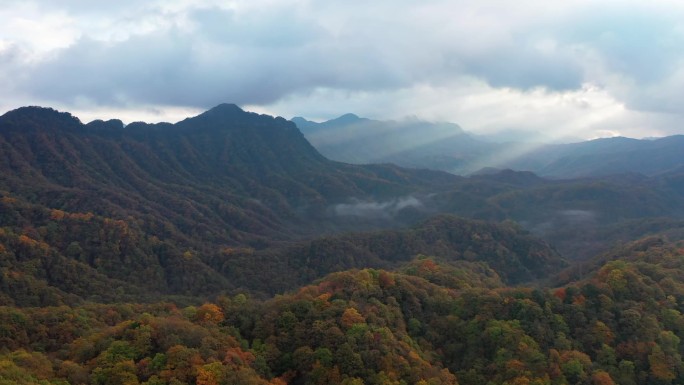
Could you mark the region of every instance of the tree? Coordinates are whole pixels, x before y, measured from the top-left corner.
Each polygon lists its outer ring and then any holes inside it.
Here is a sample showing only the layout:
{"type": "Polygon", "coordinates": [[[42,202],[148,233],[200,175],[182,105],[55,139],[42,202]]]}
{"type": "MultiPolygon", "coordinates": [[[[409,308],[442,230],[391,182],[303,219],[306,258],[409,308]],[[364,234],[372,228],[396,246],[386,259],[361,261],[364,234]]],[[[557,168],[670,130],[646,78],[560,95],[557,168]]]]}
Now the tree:
{"type": "Polygon", "coordinates": [[[347,308],[342,315],[340,321],[341,325],[346,328],[349,328],[355,324],[360,323],[365,323],[365,318],[354,308],[347,308]]]}
{"type": "Polygon", "coordinates": [[[647,357],[650,365],[650,371],[654,378],[663,381],[670,381],[676,378],[674,366],[670,357],[667,357],[660,346],[656,344],[653,349],[651,354],[647,357]]]}
{"type": "Polygon", "coordinates": [[[218,324],[224,320],[224,315],[220,307],[214,304],[209,303],[205,303],[197,309],[194,315],[194,320],[199,323],[208,324],[218,324]]]}

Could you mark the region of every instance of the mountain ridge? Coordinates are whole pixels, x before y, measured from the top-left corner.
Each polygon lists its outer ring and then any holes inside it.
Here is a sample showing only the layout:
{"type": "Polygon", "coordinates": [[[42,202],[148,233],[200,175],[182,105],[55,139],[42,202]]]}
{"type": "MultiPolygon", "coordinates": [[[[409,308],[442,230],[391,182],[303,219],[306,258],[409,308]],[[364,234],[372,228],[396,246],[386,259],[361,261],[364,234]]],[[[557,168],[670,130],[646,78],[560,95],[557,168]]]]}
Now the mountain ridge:
{"type": "MultiPolygon", "coordinates": [[[[0,189],[8,218],[0,218],[0,227],[7,226],[8,242],[15,246],[23,235],[31,246],[26,255],[40,254],[34,244],[43,244],[57,260],[74,265],[60,274],[61,267],[44,272],[58,277],[78,268],[100,284],[121,286],[128,297],[146,290],[167,295],[204,293],[196,285],[215,290],[234,290],[236,285],[259,292],[260,284],[244,283],[236,272],[246,268],[244,277],[255,277],[254,259],[275,272],[290,271],[291,280],[276,285],[277,277],[272,277],[272,287],[283,291],[331,272],[330,266],[360,267],[392,265],[420,253],[434,253],[471,260],[479,255],[461,244],[455,252],[429,243],[450,244],[448,229],[453,233],[474,231],[489,240],[494,233],[516,245],[529,242],[521,229],[498,230],[507,226],[477,224],[465,219],[423,221],[440,212],[442,204],[431,197],[437,192],[456,187],[464,178],[437,171],[404,169],[389,165],[356,166],[330,161],[315,150],[291,121],[247,112],[234,105],[224,104],[174,124],[134,122],[123,127],[119,120],[95,121],[85,125],[72,116],[51,109],[29,108],[10,114],[12,127],[27,129],[3,130],[9,124],[6,116],[0,117],[1,174],[0,189]],[[150,265],[146,286],[131,285],[126,279],[139,276],[129,267],[150,265]],[[401,238],[411,251],[388,253],[379,249],[383,242],[401,238]],[[339,236],[342,232],[405,227],[376,234],[339,236]],[[104,237],[98,232],[119,234],[117,225],[127,229],[127,235],[104,237]],[[113,267],[107,258],[126,261],[122,267],[113,267]],[[185,271],[193,271],[196,278],[177,278],[185,271]],[[349,263],[346,250],[361,253],[349,263]],[[324,255],[311,251],[320,249],[319,245],[329,245],[324,255]],[[21,223],[29,223],[36,229],[23,231],[21,223]],[[430,230],[415,229],[418,223],[426,223],[430,230]],[[314,262],[303,264],[300,255],[306,255],[314,262]],[[304,274],[291,269],[300,263],[304,274]],[[48,237],[49,228],[62,229],[48,237]],[[358,241],[366,247],[348,247],[358,241]]],[[[533,262],[501,245],[498,250],[510,260],[510,266],[483,246],[481,258],[489,258],[502,277],[515,281],[542,278],[533,262]]],[[[562,265],[561,258],[547,246],[540,246],[537,257],[551,261],[545,275],[562,265]]],[[[18,271],[24,271],[21,253],[7,256],[18,271]]],[[[85,294],[77,288],[70,292],[67,286],[49,295],[67,298],[67,294],[85,294]]]]}
{"type": "MultiPolygon", "coordinates": [[[[207,287],[234,287],[225,280],[226,275],[238,282],[234,271],[223,270],[231,257],[254,270],[252,257],[275,263],[273,271],[287,271],[291,267],[278,268],[281,261],[296,261],[296,246],[318,239],[334,248],[329,258],[338,258],[344,268],[379,266],[402,254],[390,255],[349,247],[350,239],[370,245],[377,242],[364,235],[344,239],[343,232],[386,231],[379,239],[405,242],[416,237],[410,228],[438,214],[452,214],[477,220],[501,221],[517,220],[535,234],[553,242],[565,255],[582,256],[601,249],[626,231],[614,225],[622,221],[640,221],[647,217],[677,217],[683,214],[674,209],[684,198],[681,173],[674,172],[655,178],[618,177],[597,180],[551,181],[527,172],[506,171],[496,174],[465,178],[438,171],[405,169],[394,165],[353,165],[330,161],[315,150],[294,124],[283,119],[243,111],[236,106],[226,104],[177,123],[132,123],[122,128],[118,121],[96,121],[84,125],[70,115],[47,109],[25,109],[0,120],[0,197],[25,203],[24,216],[25,227],[11,221],[12,233],[41,243],[49,226],[67,229],[73,224],[46,221],[54,209],[79,219],[83,214],[97,219],[85,227],[96,234],[111,221],[124,221],[145,247],[137,259],[149,261],[165,260],[156,274],[175,276],[179,270],[195,271],[207,287]],[[358,266],[339,253],[345,250],[359,253],[358,266]],[[41,230],[32,231],[30,224],[40,224],[41,230]],[[577,251],[586,245],[586,254],[577,251]]],[[[193,280],[175,282],[167,287],[157,276],[149,282],[160,282],[161,292],[174,294],[192,292],[193,280]]],[[[515,264],[499,269],[502,277],[517,269],[516,276],[537,280],[540,274],[529,274],[515,264]]],[[[450,253],[445,249],[415,241],[414,253],[450,253]]],[[[51,248],[64,257],[70,242],[80,242],[92,236],[77,232],[82,237],[51,248]]],[[[639,227],[644,232],[659,230],[674,222],[670,219],[639,227]]],[[[284,290],[306,281],[292,272],[292,282],[273,286],[284,290]]],[[[441,242],[437,225],[424,238],[441,242]]],[[[79,246],[91,254],[101,253],[100,248],[79,246]]],[[[125,259],[131,255],[108,251],[112,256],[125,259]]],[[[323,267],[308,266],[319,273],[330,273],[323,267]]],[[[466,222],[445,227],[473,227],[466,222]]],[[[95,236],[92,242],[109,242],[95,236]]],[[[9,226],[9,216],[0,225],[9,226]]],[[[7,206],[8,215],[17,211],[7,206]]],[[[108,266],[88,260],[94,266],[108,266]]],[[[304,275],[311,280],[320,275],[304,275]]],[[[310,255],[313,261],[322,255],[310,255]]],[[[242,285],[257,290],[258,286],[242,285]]]]}
{"type": "Polygon", "coordinates": [[[630,172],[640,172],[649,176],[677,168],[684,163],[684,141],[677,135],[655,139],[636,139],[623,137],[605,138],[562,144],[531,142],[529,138],[518,140],[491,141],[466,131],[452,123],[439,124],[419,120],[398,122],[365,119],[352,114],[348,114],[318,124],[300,117],[293,118],[293,122],[298,125],[309,141],[323,154],[331,159],[359,164],[378,162],[391,162],[404,167],[436,169],[462,175],[470,174],[487,167],[503,169],[509,168],[521,171],[531,171],[541,176],[558,179],[609,175],[630,172]],[[343,118],[354,115],[355,119],[343,118]]]}
{"type": "Polygon", "coordinates": [[[0,347],[0,380],[11,383],[252,384],[268,385],[335,384],[594,384],[681,383],[683,324],[682,243],[669,243],[664,236],[684,240],[684,171],[681,167],[651,177],[635,173],[567,180],[548,180],[530,172],[507,170],[465,178],[438,171],[404,169],[394,165],[352,165],[330,161],[317,152],[292,123],[224,106],[178,123],[147,124],[94,121],[85,126],[66,113],[27,109],[0,123],[0,347]],[[557,252],[556,244],[573,256],[613,245],[619,245],[595,259],[569,261],[557,252]],[[554,240],[553,246],[533,234],[554,240]]]}

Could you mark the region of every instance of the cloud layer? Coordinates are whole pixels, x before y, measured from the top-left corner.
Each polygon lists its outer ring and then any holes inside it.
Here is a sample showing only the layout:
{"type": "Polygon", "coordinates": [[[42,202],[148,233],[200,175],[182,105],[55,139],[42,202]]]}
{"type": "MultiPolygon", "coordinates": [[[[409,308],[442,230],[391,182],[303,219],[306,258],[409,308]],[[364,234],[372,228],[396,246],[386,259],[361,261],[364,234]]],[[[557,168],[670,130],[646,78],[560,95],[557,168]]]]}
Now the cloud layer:
{"type": "Polygon", "coordinates": [[[264,0],[242,1],[119,1],[105,6],[93,1],[8,0],[0,12],[0,79],[4,84],[0,105],[4,110],[24,104],[44,104],[75,111],[124,114],[123,119],[141,117],[164,119],[186,111],[202,110],[223,102],[232,102],[268,113],[324,119],[350,112],[382,119],[413,115],[429,119],[455,121],[468,130],[530,129],[565,136],[593,137],[617,134],[645,136],[675,133],[681,124],[684,95],[684,7],[679,2],[593,1],[552,2],[534,1],[503,2],[495,1],[344,1],[264,0]]]}

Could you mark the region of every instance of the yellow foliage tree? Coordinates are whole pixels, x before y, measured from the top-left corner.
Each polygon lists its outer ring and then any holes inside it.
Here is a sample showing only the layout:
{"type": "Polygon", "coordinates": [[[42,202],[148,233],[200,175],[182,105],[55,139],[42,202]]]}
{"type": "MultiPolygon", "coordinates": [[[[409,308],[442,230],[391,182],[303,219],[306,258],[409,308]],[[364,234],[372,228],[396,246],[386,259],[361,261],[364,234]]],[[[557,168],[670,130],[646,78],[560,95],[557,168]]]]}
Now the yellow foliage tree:
{"type": "Polygon", "coordinates": [[[354,308],[347,308],[342,315],[340,320],[342,327],[349,328],[355,324],[360,323],[365,323],[365,318],[354,308]]]}
{"type": "Polygon", "coordinates": [[[200,322],[198,323],[217,324],[224,320],[224,315],[221,309],[217,305],[209,303],[205,303],[197,309],[196,313],[194,316],[195,321],[200,322]]]}

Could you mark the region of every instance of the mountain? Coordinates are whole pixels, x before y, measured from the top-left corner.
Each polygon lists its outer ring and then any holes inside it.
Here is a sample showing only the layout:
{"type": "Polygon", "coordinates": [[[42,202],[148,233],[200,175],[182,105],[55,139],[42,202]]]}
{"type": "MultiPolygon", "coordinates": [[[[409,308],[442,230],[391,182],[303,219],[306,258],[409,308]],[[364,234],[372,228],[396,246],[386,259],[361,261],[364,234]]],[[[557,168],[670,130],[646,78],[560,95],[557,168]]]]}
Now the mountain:
{"type": "MultiPolygon", "coordinates": [[[[406,169],[388,165],[359,166],[330,161],[315,150],[293,124],[283,119],[246,112],[233,105],[224,104],[176,124],[156,124],[134,123],[125,126],[119,121],[95,121],[85,125],[69,114],[43,108],[29,107],[9,112],[0,118],[0,190],[4,195],[54,209],[77,213],[91,212],[104,218],[136,218],[142,231],[173,239],[190,248],[204,250],[206,245],[263,248],[276,243],[353,229],[359,230],[412,225],[433,215],[445,212],[478,219],[495,220],[511,219],[527,223],[529,229],[535,229],[559,212],[593,211],[606,223],[622,219],[680,215],[674,210],[682,196],[677,171],[648,178],[626,175],[602,180],[547,181],[532,174],[509,171],[463,178],[436,171],[406,169]]],[[[594,142],[585,152],[624,146],[607,140],[594,142]]],[[[346,122],[376,122],[346,114],[340,120],[346,122]]],[[[625,140],[632,147],[635,141],[625,140]]]]}
{"type": "MultiPolygon", "coordinates": [[[[330,161],[317,152],[290,121],[246,112],[233,105],[222,105],[176,124],[128,124],[115,120],[83,123],[69,114],[35,107],[10,111],[0,119],[0,384],[257,384],[261,385],[360,384],[474,385],[479,384],[664,384],[684,383],[684,315],[683,259],[684,240],[684,166],[655,174],[626,173],[566,180],[546,179],[528,171],[491,170],[465,178],[442,172],[383,165],[358,166],[330,161]]],[[[601,151],[640,143],[593,142],[601,151]]],[[[362,120],[350,115],[342,120],[362,120]]]]}
{"type": "Polygon", "coordinates": [[[457,178],[445,173],[407,170],[392,166],[353,166],[327,160],[312,147],[293,124],[283,119],[246,112],[233,105],[224,104],[178,123],[147,124],[138,122],[125,126],[119,121],[95,121],[85,125],[69,114],[38,107],[19,108],[0,117],[0,194],[3,208],[0,219],[4,276],[0,280],[6,289],[4,303],[69,303],[80,298],[96,298],[100,300],[157,298],[161,295],[200,295],[234,289],[233,276],[220,273],[207,264],[232,248],[262,249],[334,232],[397,226],[424,218],[431,212],[415,198],[456,182],[457,178]],[[378,202],[377,210],[353,211],[364,202],[378,202]],[[44,298],[30,297],[39,291],[44,298]]]}
{"type": "Polygon", "coordinates": [[[477,141],[455,124],[451,123],[434,123],[413,119],[398,121],[383,121],[361,118],[353,114],[346,114],[334,119],[320,123],[312,122],[300,117],[292,119],[306,137],[322,154],[331,159],[344,162],[360,164],[375,163],[393,163],[404,167],[419,168],[428,168],[460,173],[468,166],[471,160],[484,150],[494,147],[493,144],[477,141]]]}
{"type": "Polygon", "coordinates": [[[620,137],[599,139],[571,144],[551,145],[542,147],[510,162],[508,167],[523,170],[529,170],[544,176],[559,178],[571,178],[591,176],[600,176],[630,172],[648,175],[654,175],[684,166],[684,136],[678,135],[651,140],[640,140],[620,137]]]}
{"type": "Polygon", "coordinates": [[[339,129],[346,126],[361,125],[373,122],[372,119],[362,118],[355,114],[351,113],[347,113],[340,116],[340,117],[321,123],[310,121],[302,117],[295,117],[290,120],[306,135],[316,133],[320,133],[326,131],[339,129]]]}
{"type": "Polygon", "coordinates": [[[84,299],[108,302],[115,300],[145,300],[173,296],[199,296],[242,288],[258,292],[283,292],[341,268],[393,266],[423,252],[459,259],[489,261],[510,282],[537,279],[562,265],[562,259],[541,242],[531,260],[514,247],[530,242],[522,232],[461,220],[433,221],[412,230],[336,238],[326,235],[332,232],[368,230],[414,224],[442,211],[440,201],[432,199],[434,192],[447,190],[461,184],[461,178],[438,172],[410,170],[387,165],[355,166],[331,161],[318,154],[293,124],[282,119],[245,112],[233,105],[220,105],[202,114],[175,124],[122,123],[116,120],[91,122],[85,125],[69,114],[38,107],[21,108],[0,117],[1,215],[2,303],[27,306],[78,302],[84,299]],[[473,237],[508,243],[496,247],[497,254],[462,243],[473,237]],[[361,252],[355,260],[347,260],[349,252],[361,252]],[[504,254],[509,262],[495,260],[504,254]],[[397,240],[406,247],[397,250],[397,240]]]}
{"type": "Polygon", "coordinates": [[[330,205],[345,202],[351,199],[380,200],[416,192],[452,181],[448,175],[437,173],[419,173],[390,166],[357,167],[329,161],[318,153],[304,138],[294,125],[284,119],[244,112],[234,105],[221,105],[196,117],[174,124],[163,123],[157,124],[133,123],[124,127],[117,121],[103,122],[97,121],[84,125],[68,114],[40,108],[22,108],[0,117],[0,145],[2,149],[0,189],[19,196],[32,196],[31,201],[67,211],[89,211],[106,216],[124,217],[134,215],[158,222],[171,222],[176,229],[188,234],[197,232],[229,244],[241,244],[252,241],[259,242],[263,235],[276,239],[318,230],[309,219],[325,216],[330,205]]]}
{"type": "Polygon", "coordinates": [[[436,169],[462,175],[480,172],[478,170],[492,168],[531,171],[541,176],[553,178],[572,178],[609,175],[631,172],[652,176],[684,165],[684,136],[674,136],[656,139],[642,140],[618,137],[563,144],[549,144],[542,134],[536,137],[512,131],[498,137],[472,135],[453,123],[432,123],[414,119],[402,121],[381,121],[361,118],[353,114],[346,114],[338,118],[320,123],[312,122],[300,117],[292,119],[311,143],[325,156],[335,160],[356,164],[377,163],[393,163],[404,167],[436,169]]]}
{"type": "Polygon", "coordinates": [[[498,173],[472,176],[458,189],[436,199],[455,203],[449,209],[464,216],[493,220],[513,219],[529,231],[553,245],[567,259],[585,259],[605,251],[614,245],[648,235],[671,231],[674,239],[678,239],[684,217],[684,173],[680,170],[649,177],[639,174],[620,174],[608,176],[562,180],[552,180],[538,177],[533,173],[503,170],[498,173]],[[457,201],[464,200],[462,192],[476,193],[486,197],[486,205],[476,206],[475,202],[458,205],[457,201]],[[468,207],[478,207],[478,211],[468,213],[468,207]]]}
{"type": "MultiPolygon", "coordinates": [[[[486,263],[508,284],[537,280],[563,267],[563,258],[540,242],[533,257],[511,245],[534,244],[522,230],[509,231],[509,224],[491,225],[463,220],[428,220],[443,213],[492,222],[514,220],[548,242],[568,258],[586,258],[623,241],[665,230],[678,235],[684,199],[683,173],[676,171],[652,177],[633,175],[566,181],[550,181],[529,173],[510,170],[464,178],[437,171],[405,169],[389,165],[358,166],[330,161],[317,152],[290,121],[246,112],[233,105],[222,105],[176,124],[124,124],[117,120],[83,123],[69,114],[38,107],[22,108],[0,116],[0,227],[2,303],[28,305],[76,303],[85,299],[107,302],[172,298],[176,301],[244,289],[261,295],[286,291],[340,269],[373,267],[392,268],[420,253],[486,263]],[[477,239],[487,239],[480,247],[477,239]],[[355,235],[340,235],[353,230],[355,235]]],[[[363,120],[351,115],[342,120],[363,120]]]]}

